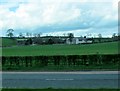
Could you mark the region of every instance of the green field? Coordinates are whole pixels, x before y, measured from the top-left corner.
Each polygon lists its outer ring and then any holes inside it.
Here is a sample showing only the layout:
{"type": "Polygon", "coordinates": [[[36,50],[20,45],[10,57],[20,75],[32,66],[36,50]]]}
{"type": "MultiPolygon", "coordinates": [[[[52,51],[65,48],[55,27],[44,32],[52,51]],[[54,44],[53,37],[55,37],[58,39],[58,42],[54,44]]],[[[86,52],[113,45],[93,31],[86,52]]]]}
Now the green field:
{"type": "Polygon", "coordinates": [[[16,44],[16,40],[14,39],[6,38],[2,38],[2,46],[5,47],[15,46],[16,44]]]}
{"type": "Polygon", "coordinates": [[[32,46],[34,45],[28,46],[22,46],[10,47],[2,48],[2,56],[33,56],[48,55],[46,56],[53,55],[87,55],[99,53],[100,54],[118,54],[118,42],[109,42],[107,43],[102,43],[94,44],[78,45],[36,45],[32,46]]]}

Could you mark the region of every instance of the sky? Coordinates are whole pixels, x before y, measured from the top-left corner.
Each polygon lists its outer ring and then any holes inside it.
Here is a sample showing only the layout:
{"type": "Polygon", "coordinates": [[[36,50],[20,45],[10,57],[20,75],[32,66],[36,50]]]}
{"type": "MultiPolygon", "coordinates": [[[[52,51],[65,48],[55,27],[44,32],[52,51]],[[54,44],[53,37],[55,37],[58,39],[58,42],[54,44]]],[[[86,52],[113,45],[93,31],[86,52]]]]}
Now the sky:
{"type": "Polygon", "coordinates": [[[84,35],[91,36],[97,36],[99,33],[106,37],[111,37],[113,33],[118,33],[118,0],[0,0],[0,36],[6,36],[6,33],[8,29],[13,29],[14,31],[14,36],[18,36],[20,32],[24,34],[28,32],[33,34],[38,33],[42,33],[43,37],[45,35],[50,35],[55,36],[53,35],[61,36],[66,35],[69,33],[74,33],[74,36],[86,36],[84,35]]]}

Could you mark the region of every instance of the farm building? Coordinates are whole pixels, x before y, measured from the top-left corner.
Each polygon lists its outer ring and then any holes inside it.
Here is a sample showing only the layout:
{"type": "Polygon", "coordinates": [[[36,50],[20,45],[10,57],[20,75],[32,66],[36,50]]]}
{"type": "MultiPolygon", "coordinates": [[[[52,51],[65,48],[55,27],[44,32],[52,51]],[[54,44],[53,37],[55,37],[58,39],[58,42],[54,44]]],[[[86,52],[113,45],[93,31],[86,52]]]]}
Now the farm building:
{"type": "Polygon", "coordinates": [[[66,44],[88,44],[93,43],[93,39],[92,38],[88,38],[78,37],[74,37],[72,40],[72,42],[69,41],[69,37],[68,39],[67,37],[66,44]]]}
{"type": "MultiPolygon", "coordinates": [[[[47,44],[88,44],[93,43],[93,38],[88,38],[80,37],[76,37],[72,38],[72,40],[70,43],[70,39],[67,37],[60,37],[50,36],[47,36],[43,37],[38,37],[32,38],[32,44],[40,44],[38,45],[47,44]]],[[[26,45],[27,42],[27,45],[29,41],[28,40],[28,39],[17,39],[18,46],[19,45],[26,45]]]]}
{"type": "Polygon", "coordinates": [[[17,39],[17,45],[25,45],[25,42],[28,40],[26,39],[17,39]]]}

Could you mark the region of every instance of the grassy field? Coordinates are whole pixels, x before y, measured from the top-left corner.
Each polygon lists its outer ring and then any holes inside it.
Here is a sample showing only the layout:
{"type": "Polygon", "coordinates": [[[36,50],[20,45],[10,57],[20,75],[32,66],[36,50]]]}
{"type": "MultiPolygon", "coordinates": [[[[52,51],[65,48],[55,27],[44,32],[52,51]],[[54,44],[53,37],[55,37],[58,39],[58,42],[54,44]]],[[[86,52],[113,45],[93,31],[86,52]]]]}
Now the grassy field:
{"type": "Polygon", "coordinates": [[[95,44],[79,45],[36,45],[32,46],[34,45],[28,46],[20,46],[12,47],[2,48],[2,55],[5,56],[33,56],[48,55],[46,56],[53,55],[86,55],[99,53],[100,54],[117,54],[118,52],[118,42],[109,42],[107,43],[101,43],[95,44]]]}
{"type": "MultiPolygon", "coordinates": [[[[85,55],[98,54],[96,53],[103,54],[118,54],[118,42],[109,42],[107,43],[90,44],[84,45],[42,45],[20,46],[10,47],[6,47],[2,48],[2,56],[41,56],[45,55],[44,56],[63,55],[85,55]]],[[[26,67],[25,63],[21,66],[17,66],[15,63],[13,66],[13,63],[11,67],[11,65],[8,65],[12,63],[7,62],[9,63],[3,66],[5,67],[2,67],[2,70],[7,71],[9,70],[14,71],[45,71],[69,71],[86,70],[118,70],[118,63],[107,64],[97,65],[96,64],[87,66],[82,64],[77,66],[78,65],[73,66],[75,65],[67,66],[69,65],[61,65],[55,66],[53,61],[53,65],[50,65],[44,66],[39,63],[37,63],[41,65],[34,65],[34,60],[31,61],[33,61],[33,65],[28,67],[26,67]]],[[[108,61],[110,61],[109,58],[108,61]]]]}
{"type": "Polygon", "coordinates": [[[2,67],[2,71],[47,71],[45,72],[52,71],[90,71],[94,70],[99,71],[99,70],[103,71],[101,70],[106,71],[113,71],[118,70],[119,65],[114,65],[108,64],[110,65],[93,65],[87,66],[83,65],[77,66],[65,66],[67,65],[61,66],[46,66],[42,67],[38,66],[30,67],[14,67],[8,66],[2,67]]]}
{"type": "Polygon", "coordinates": [[[1,39],[2,41],[2,46],[4,47],[8,47],[16,45],[16,41],[13,39],[7,38],[3,38],[1,39]]]}
{"type": "Polygon", "coordinates": [[[50,89],[4,89],[1,91],[120,91],[120,89],[54,89],[48,88],[50,89]]]}

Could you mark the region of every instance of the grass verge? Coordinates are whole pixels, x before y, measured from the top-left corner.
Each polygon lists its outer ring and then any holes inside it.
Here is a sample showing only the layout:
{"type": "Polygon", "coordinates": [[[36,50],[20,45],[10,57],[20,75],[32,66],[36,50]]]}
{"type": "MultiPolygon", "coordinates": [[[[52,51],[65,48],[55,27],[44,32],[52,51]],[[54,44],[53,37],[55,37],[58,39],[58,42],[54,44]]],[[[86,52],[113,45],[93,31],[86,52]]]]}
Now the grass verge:
{"type": "Polygon", "coordinates": [[[118,67],[120,66],[116,65],[95,65],[97,66],[93,65],[87,66],[81,65],[79,66],[48,66],[42,67],[38,66],[32,67],[18,67],[6,66],[2,67],[2,71],[78,71],[82,70],[80,71],[89,70],[109,70],[113,71],[114,70],[118,70],[118,67]]]}
{"type": "Polygon", "coordinates": [[[120,91],[120,89],[55,89],[50,88],[46,89],[2,89],[2,91],[120,91]]]}

